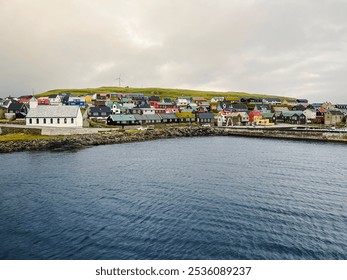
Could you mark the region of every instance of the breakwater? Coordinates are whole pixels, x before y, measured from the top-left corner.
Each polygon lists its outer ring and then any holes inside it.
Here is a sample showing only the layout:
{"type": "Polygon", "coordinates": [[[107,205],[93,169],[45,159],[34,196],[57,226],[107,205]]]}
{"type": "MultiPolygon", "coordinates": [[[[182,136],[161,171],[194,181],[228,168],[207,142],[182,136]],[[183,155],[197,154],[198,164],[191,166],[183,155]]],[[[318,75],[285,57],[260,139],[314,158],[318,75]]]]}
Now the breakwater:
{"type": "Polygon", "coordinates": [[[158,129],[143,131],[127,131],[123,132],[117,131],[107,131],[94,134],[65,136],[53,137],[45,139],[21,140],[4,141],[0,142],[0,152],[4,153],[20,151],[40,150],[63,151],[80,149],[84,147],[111,144],[134,142],[179,137],[219,136],[235,136],[258,137],[285,139],[325,141],[330,141],[347,143],[347,132],[327,131],[280,129],[238,128],[230,128],[200,127],[193,126],[191,127],[169,127],[158,129]]]}

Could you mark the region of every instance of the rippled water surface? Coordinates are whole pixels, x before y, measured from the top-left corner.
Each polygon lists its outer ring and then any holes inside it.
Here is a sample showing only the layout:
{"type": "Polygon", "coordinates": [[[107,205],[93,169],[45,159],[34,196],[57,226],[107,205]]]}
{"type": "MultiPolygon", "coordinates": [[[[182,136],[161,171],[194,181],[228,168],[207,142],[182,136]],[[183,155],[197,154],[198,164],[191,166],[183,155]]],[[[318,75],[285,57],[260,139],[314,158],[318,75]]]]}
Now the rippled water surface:
{"type": "Polygon", "coordinates": [[[208,137],[204,138],[185,138],[94,147],[71,153],[27,152],[0,155],[1,168],[0,181],[0,259],[347,259],[347,146],[340,144],[289,141],[234,137],[208,137]]]}

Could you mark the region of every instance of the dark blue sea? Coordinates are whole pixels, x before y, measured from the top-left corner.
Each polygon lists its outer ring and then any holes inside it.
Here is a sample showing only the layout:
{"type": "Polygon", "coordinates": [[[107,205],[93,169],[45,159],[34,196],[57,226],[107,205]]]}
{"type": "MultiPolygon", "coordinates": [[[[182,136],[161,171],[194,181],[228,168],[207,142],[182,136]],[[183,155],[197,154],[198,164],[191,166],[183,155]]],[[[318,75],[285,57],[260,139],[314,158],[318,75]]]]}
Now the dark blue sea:
{"type": "Polygon", "coordinates": [[[347,146],[342,144],[233,137],[207,137],[203,138],[184,138],[93,147],[74,152],[23,152],[0,155],[0,259],[256,259],[275,260],[300,259],[347,259],[347,146]]]}

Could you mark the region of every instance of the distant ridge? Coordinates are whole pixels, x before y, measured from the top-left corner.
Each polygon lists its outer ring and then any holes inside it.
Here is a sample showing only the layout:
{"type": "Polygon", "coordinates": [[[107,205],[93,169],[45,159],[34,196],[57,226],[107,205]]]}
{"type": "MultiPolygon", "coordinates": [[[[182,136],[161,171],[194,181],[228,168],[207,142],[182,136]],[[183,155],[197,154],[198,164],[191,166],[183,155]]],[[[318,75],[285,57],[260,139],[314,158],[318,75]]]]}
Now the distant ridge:
{"type": "Polygon", "coordinates": [[[39,97],[46,96],[52,94],[58,94],[64,92],[68,92],[74,95],[86,95],[90,94],[106,92],[129,93],[142,93],[146,95],[150,95],[166,97],[171,98],[176,98],[179,96],[188,96],[192,97],[196,96],[203,97],[207,99],[211,99],[213,97],[222,96],[227,98],[231,100],[235,99],[240,96],[247,98],[253,97],[264,98],[277,97],[283,99],[294,99],[293,97],[289,97],[273,95],[241,92],[235,92],[231,91],[229,92],[207,91],[184,89],[178,89],[156,88],[141,88],[119,87],[113,87],[106,86],[102,87],[96,88],[72,89],[57,89],[51,90],[34,96],[39,97]]]}

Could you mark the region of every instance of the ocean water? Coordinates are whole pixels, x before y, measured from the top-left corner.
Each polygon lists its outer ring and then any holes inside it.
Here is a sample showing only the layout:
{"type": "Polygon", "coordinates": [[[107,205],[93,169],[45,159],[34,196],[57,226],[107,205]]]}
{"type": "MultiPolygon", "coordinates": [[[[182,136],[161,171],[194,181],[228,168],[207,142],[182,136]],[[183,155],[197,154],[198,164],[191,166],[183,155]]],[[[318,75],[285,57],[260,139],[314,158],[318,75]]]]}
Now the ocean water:
{"type": "Polygon", "coordinates": [[[9,154],[0,154],[0,259],[263,259],[267,260],[280,259],[347,259],[347,146],[342,144],[235,137],[203,137],[199,138],[183,138],[93,147],[74,152],[24,152],[9,154]]]}

